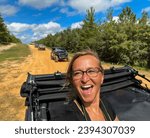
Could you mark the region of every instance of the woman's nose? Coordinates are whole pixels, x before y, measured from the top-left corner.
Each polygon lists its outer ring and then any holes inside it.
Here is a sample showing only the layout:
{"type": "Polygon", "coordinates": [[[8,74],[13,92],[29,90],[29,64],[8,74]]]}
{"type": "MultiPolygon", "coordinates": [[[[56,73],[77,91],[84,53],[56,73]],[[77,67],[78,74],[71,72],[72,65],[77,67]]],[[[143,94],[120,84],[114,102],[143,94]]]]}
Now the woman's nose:
{"type": "Polygon", "coordinates": [[[89,76],[85,73],[84,72],[81,78],[81,81],[85,83],[86,82],[89,80],[89,76]]]}

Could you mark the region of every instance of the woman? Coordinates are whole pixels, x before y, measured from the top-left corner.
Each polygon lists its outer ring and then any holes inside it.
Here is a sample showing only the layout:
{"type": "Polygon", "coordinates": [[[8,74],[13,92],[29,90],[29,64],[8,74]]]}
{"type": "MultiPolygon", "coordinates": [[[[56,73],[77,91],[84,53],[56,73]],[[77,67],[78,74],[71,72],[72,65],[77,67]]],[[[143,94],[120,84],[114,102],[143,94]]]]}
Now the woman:
{"type": "Polygon", "coordinates": [[[99,59],[98,54],[90,50],[84,50],[86,51],[79,52],[75,54],[70,63],[68,69],[67,73],[67,77],[72,88],[74,88],[75,93],[77,98],[73,101],[72,105],[74,108],[76,116],[77,116],[82,120],[102,121],[107,120],[118,120],[116,116],[111,107],[106,100],[102,100],[100,97],[100,91],[104,78],[104,73],[103,68],[99,59]]]}

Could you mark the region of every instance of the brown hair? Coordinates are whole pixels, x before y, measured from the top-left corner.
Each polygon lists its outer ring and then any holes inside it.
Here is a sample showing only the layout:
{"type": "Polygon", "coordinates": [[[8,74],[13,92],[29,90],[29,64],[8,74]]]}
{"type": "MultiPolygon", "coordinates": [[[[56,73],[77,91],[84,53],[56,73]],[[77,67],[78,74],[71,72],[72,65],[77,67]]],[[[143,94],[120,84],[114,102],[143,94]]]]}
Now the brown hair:
{"type": "Polygon", "coordinates": [[[78,58],[82,56],[89,55],[91,55],[97,58],[99,62],[100,70],[101,68],[102,73],[104,73],[104,70],[101,64],[101,62],[97,53],[94,51],[90,49],[86,50],[85,50],[78,52],[75,54],[70,62],[69,67],[68,65],[67,75],[67,79],[68,83],[70,83],[71,85],[72,79],[72,68],[74,61],[78,58]]]}

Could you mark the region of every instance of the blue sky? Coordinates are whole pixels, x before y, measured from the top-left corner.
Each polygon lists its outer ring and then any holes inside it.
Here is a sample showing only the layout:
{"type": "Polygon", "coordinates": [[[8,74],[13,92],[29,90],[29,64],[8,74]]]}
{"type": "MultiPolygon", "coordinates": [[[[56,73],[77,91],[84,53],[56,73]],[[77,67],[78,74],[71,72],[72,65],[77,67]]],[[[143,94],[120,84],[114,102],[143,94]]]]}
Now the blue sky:
{"type": "Polygon", "coordinates": [[[114,19],[117,19],[118,14],[121,13],[122,9],[128,6],[131,8],[138,18],[142,17],[141,16],[142,11],[144,10],[150,14],[150,0],[0,0],[0,12],[8,28],[8,30],[25,43],[28,43],[32,41],[40,39],[47,36],[49,34],[54,34],[63,30],[69,27],[73,29],[78,27],[79,28],[81,27],[83,19],[84,19],[86,14],[86,10],[90,8],[90,7],[94,7],[95,9],[95,18],[97,22],[101,20],[105,20],[106,14],[106,10],[111,7],[114,9],[114,19]]]}

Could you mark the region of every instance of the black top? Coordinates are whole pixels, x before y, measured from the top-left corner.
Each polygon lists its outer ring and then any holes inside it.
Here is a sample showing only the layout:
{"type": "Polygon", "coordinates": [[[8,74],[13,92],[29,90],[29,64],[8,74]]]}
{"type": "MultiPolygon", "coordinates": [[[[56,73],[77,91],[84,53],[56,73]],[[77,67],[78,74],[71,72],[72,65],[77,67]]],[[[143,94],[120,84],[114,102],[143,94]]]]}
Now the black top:
{"type": "MultiPolygon", "coordinates": [[[[83,114],[77,106],[75,102],[72,101],[68,103],[61,102],[59,101],[60,102],[49,103],[49,108],[50,120],[53,121],[91,121],[91,120],[88,114],[82,105],[81,105],[83,112],[83,114]]],[[[100,103],[100,107],[104,115],[106,121],[111,121],[115,120],[116,116],[116,115],[113,110],[111,106],[107,101],[103,99],[100,103]]]]}

